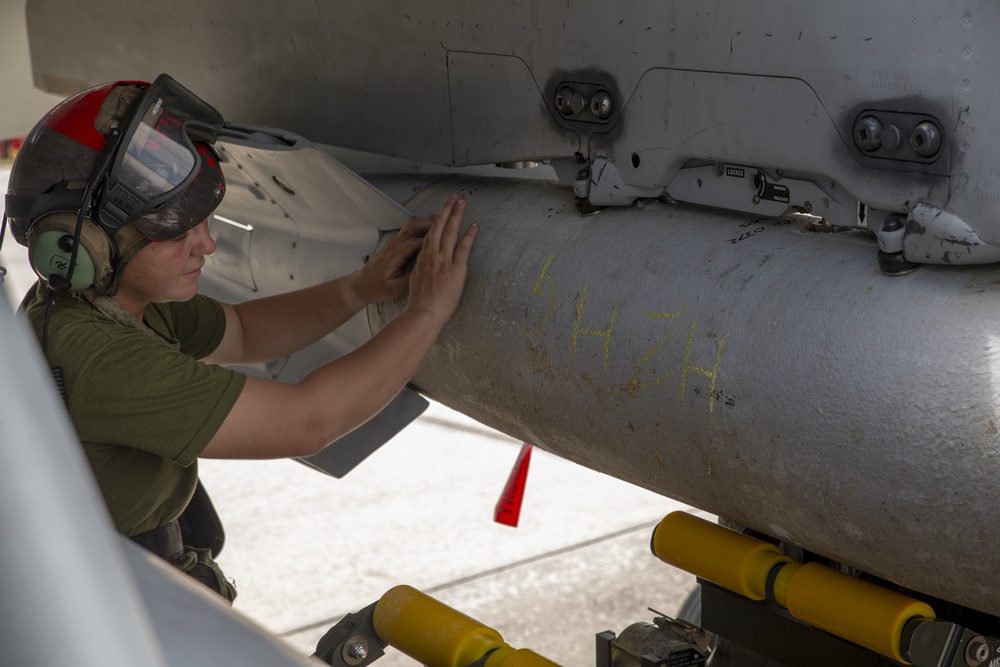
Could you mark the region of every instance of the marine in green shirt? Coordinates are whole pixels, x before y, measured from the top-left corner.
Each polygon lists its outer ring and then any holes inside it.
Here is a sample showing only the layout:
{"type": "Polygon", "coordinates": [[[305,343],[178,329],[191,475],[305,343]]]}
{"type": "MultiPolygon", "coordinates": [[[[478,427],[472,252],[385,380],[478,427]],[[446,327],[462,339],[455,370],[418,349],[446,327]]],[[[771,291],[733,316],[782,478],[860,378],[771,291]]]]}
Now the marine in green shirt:
{"type": "MultiPolygon", "coordinates": [[[[81,295],[57,294],[49,320],[48,363],[60,369],[69,414],[118,531],[129,537],[148,532],[178,519],[193,496],[198,479],[197,459],[228,414],[245,384],[244,374],[198,361],[217,348],[226,328],[222,305],[201,294],[187,301],[150,305],[144,310],[144,326],[121,324],[81,295]]],[[[188,546],[173,559],[175,565],[232,599],[236,592],[214,563],[208,549],[188,546]]],[[[25,315],[41,339],[51,290],[45,284],[36,284],[23,302],[25,315]]]]}
{"type": "Polygon", "coordinates": [[[211,148],[223,123],[217,111],[165,74],[152,82],[114,82],[83,91],[60,104],[39,121],[12,166],[6,211],[16,241],[26,246],[39,282],[25,299],[25,312],[65,390],[68,410],[117,529],[230,599],[236,595],[207,550],[191,544],[177,523],[195,493],[198,457],[256,459],[310,456],[371,418],[394,397],[416,371],[460,301],[477,225],[461,233],[466,200],[452,196],[437,216],[413,219],[358,272],[282,295],[232,305],[197,295],[204,258],[216,250],[207,219],[226,193],[221,161],[211,148]],[[295,385],[232,372],[226,366],[279,359],[316,342],[374,301],[396,299],[409,293],[407,309],[358,350],[318,368],[295,385]],[[402,268],[416,255],[411,273],[402,268]]]}

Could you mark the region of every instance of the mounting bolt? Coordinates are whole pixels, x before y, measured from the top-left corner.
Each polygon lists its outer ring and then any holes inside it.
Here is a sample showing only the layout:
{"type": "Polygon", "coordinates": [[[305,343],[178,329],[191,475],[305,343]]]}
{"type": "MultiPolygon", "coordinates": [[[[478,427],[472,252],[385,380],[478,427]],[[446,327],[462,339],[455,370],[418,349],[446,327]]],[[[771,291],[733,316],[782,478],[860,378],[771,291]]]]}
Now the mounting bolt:
{"type": "Polygon", "coordinates": [[[938,127],[932,121],[923,121],[916,126],[911,134],[910,141],[912,147],[917,154],[923,157],[928,158],[932,157],[937,154],[941,146],[941,134],[938,127]]]}
{"type": "Polygon", "coordinates": [[[966,650],[966,663],[971,667],[979,667],[989,659],[990,653],[990,647],[985,638],[978,636],[970,640],[966,650]]]}
{"type": "Polygon", "coordinates": [[[612,110],[612,100],[610,95],[605,91],[601,91],[592,96],[590,107],[591,113],[602,120],[610,117],[612,110]]]}
{"type": "Polygon", "coordinates": [[[363,660],[367,657],[368,653],[367,649],[364,644],[359,642],[351,645],[348,650],[348,655],[353,658],[359,660],[363,660]]]}
{"type": "Polygon", "coordinates": [[[854,128],[854,140],[859,149],[868,152],[872,152],[881,147],[882,143],[881,138],[882,126],[879,120],[873,116],[865,116],[857,121],[854,128]]]}

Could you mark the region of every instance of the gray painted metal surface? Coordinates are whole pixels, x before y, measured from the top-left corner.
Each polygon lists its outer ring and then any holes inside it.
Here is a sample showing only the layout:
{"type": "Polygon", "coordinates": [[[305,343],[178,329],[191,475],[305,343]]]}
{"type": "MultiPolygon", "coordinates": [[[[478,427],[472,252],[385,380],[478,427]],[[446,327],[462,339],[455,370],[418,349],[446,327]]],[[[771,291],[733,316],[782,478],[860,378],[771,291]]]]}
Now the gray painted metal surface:
{"type": "Polygon", "coordinates": [[[35,82],[48,90],[67,92],[102,80],[154,76],[165,69],[218,105],[227,117],[288,129],[320,142],[446,165],[486,164],[545,159],[592,204],[615,205],[665,193],[677,198],[766,214],[766,207],[807,208],[836,222],[880,229],[886,212],[910,214],[918,204],[934,208],[935,215],[909,220],[903,250],[911,261],[954,264],[996,262],[1000,256],[1000,117],[995,110],[1000,5],[982,0],[803,3],[792,0],[737,0],[692,3],[649,0],[624,5],[593,0],[573,4],[452,0],[299,3],[177,0],[169,17],[124,0],[68,4],[65,0],[31,0],[28,9],[35,82]],[[720,182],[700,192],[687,169],[716,164],[720,182]],[[724,178],[727,165],[746,170],[746,179],[724,178]]]}
{"type": "Polygon", "coordinates": [[[277,667],[316,667],[317,662],[296,652],[284,642],[265,631],[261,627],[234,611],[213,592],[123,537],[114,535],[133,575],[161,644],[166,664],[176,667],[199,665],[225,666],[262,665],[277,667]]]}
{"type": "MultiPolygon", "coordinates": [[[[458,178],[428,188],[408,203],[415,212],[431,211],[450,191],[462,191],[471,201],[467,218],[481,223],[463,303],[413,382],[429,396],[484,423],[574,461],[717,514],[924,593],[995,614],[1000,613],[1000,534],[991,528],[1000,466],[1000,344],[992,314],[1000,291],[1000,272],[994,269],[924,267],[904,277],[887,277],[878,271],[874,238],[857,232],[821,233],[807,231],[797,222],[758,218],[699,207],[651,204],[642,209],[608,209],[593,217],[579,217],[568,191],[553,184],[458,178]]],[[[400,311],[399,303],[369,309],[376,330],[400,311]]]]}

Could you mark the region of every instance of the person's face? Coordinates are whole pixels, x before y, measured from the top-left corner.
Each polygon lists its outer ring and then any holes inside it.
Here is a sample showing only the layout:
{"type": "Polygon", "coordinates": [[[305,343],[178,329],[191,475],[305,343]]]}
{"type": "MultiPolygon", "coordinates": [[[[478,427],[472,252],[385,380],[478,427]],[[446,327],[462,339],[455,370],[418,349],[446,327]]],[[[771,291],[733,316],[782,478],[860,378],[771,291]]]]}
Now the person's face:
{"type": "Polygon", "coordinates": [[[127,309],[141,313],[147,304],[174,301],[183,301],[191,298],[197,293],[200,273],[205,261],[204,257],[213,253],[217,247],[205,220],[177,239],[151,243],[138,252],[126,266],[122,274],[119,290],[114,299],[127,309]]]}

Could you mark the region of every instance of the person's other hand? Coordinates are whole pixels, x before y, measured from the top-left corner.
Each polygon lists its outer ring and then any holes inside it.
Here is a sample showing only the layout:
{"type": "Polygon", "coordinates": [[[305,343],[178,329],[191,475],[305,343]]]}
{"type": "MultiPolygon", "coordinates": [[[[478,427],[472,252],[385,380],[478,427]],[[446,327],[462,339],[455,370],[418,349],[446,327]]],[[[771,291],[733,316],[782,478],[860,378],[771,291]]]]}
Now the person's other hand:
{"type": "Polygon", "coordinates": [[[423,238],[436,216],[424,216],[411,219],[387,244],[377,251],[374,255],[355,275],[354,290],[359,300],[366,305],[373,302],[394,300],[400,297],[406,292],[409,282],[409,263],[419,251],[423,243],[423,238]]]}

